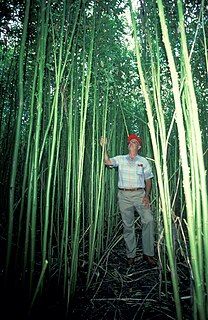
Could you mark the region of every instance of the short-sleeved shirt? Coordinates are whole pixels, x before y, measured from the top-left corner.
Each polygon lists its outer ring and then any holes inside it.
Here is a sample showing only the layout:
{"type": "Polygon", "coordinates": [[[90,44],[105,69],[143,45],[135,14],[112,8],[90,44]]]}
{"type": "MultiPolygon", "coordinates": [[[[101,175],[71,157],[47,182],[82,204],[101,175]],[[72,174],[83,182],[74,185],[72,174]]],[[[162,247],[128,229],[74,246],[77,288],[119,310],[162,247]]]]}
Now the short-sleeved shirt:
{"type": "Polygon", "coordinates": [[[133,188],[145,188],[145,180],[150,179],[154,176],[153,175],[151,168],[147,159],[143,157],[138,155],[132,160],[129,155],[129,154],[125,155],[119,155],[109,159],[112,161],[112,167],[118,167],[119,176],[118,183],[118,187],[120,188],[124,188],[128,189],[133,188]]]}

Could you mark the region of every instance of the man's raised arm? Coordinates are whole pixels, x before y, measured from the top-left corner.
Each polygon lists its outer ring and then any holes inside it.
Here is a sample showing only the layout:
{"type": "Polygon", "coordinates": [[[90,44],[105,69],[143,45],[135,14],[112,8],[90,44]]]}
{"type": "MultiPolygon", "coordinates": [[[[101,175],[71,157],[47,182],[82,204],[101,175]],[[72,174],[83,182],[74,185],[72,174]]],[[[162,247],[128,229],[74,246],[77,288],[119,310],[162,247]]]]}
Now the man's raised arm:
{"type": "Polygon", "coordinates": [[[103,138],[101,135],[100,142],[101,147],[105,146],[104,147],[104,161],[105,165],[110,166],[113,164],[111,160],[109,158],[106,146],[107,144],[107,138],[103,138]]]}

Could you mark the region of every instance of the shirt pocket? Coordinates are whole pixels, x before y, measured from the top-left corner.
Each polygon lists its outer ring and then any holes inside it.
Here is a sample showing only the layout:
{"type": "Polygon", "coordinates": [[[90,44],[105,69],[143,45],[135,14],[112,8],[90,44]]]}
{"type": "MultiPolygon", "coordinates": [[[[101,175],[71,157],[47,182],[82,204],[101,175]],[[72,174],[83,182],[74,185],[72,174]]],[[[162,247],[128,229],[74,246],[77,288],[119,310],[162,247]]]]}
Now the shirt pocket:
{"type": "Polygon", "coordinates": [[[137,166],[136,173],[139,175],[143,175],[144,173],[144,169],[143,165],[139,164],[137,166]]]}

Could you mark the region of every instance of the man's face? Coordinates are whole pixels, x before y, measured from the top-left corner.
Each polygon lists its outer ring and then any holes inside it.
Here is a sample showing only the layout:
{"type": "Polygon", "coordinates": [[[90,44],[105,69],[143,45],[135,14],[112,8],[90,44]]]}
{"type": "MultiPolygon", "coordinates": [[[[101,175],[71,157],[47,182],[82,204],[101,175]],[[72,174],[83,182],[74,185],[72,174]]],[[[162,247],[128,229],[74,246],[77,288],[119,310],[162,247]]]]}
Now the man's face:
{"type": "Polygon", "coordinates": [[[133,151],[138,152],[141,147],[136,139],[132,139],[128,144],[128,149],[129,151],[133,151]]]}

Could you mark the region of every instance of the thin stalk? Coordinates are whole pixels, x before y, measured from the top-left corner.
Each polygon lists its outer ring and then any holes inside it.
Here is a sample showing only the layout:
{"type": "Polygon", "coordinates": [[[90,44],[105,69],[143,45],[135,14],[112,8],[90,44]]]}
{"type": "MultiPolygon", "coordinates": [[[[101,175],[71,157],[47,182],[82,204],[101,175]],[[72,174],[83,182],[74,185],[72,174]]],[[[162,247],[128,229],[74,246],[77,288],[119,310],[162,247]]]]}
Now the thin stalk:
{"type": "MultiPolygon", "coordinates": [[[[58,120],[58,102],[60,86],[60,81],[61,65],[62,61],[63,45],[63,41],[64,23],[62,22],[62,25],[60,35],[60,47],[58,63],[58,67],[56,75],[56,88],[53,101],[54,105],[54,109],[53,120],[54,118],[53,126],[52,141],[50,153],[49,164],[48,177],[47,177],[45,211],[44,221],[43,240],[42,258],[42,262],[43,266],[46,259],[47,252],[48,246],[48,237],[49,221],[50,205],[51,185],[52,177],[54,172],[53,171],[54,167],[53,166],[55,159],[55,152],[57,140],[58,120]]],[[[66,5],[64,1],[63,8],[63,20],[64,22],[65,15],[66,5]]]]}
{"type": "MultiPolygon", "coordinates": [[[[205,267],[206,291],[207,300],[206,301],[206,306],[208,303],[208,254],[207,250],[208,236],[208,232],[207,228],[208,222],[208,201],[206,179],[206,172],[204,162],[202,143],[201,135],[201,131],[199,121],[198,109],[194,86],[190,61],[188,52],[186,36],[184,24],[183,9],[181,0],[178,0],[178,8],[179,20],[181,35],[181,41],[185,74],[186,75],[187,105],[191,119],[191,123],[193,134],[191,138],[190,143],[192,144],[193,141],[197,141],[197,148],[194,148],[194,157],[196,157],[196,161],[197,167],[195,167],[196,176],[199,174],[197,187],[201,189],[201,197],[197,197],[198,201],[197,208],[202,207],[203,227],[204,253],[205,267]]],[[[201,319],[204,319],[208,315],[208,310],[205,310],[204,297],[202,287],[204,286],[204,282],[203,277],[201,279],[197,276],[195,284],[197,287],[196,292],[199,311],[201,319]],[[204,312],[207,312],[205,316],[204,312]]],[[[202,251],[200,250],[201,259],[197,261],[201,264],[203,259],[201,255],[202,251]]],[[[195,241],[191,236],[190,241],[195,241]]],[[[200,244],[200,238],[199,241],[200,244]]]]}
{"type": "Polygon", "coordinates": [[[46,45],[47,38],[48,32],[48,25],[49,15],[50,1],[48,2],[47,7],[45,1],[42,1],[40,11],[41,9],[41,16],[40,39],[39,62],[39,75],[38,84],[37,107],[37,119],[35,136],[34,159],[33,176],[34,174],[33,183],[32,210],[31,229],[31,246],[30,281],[30,290],[32,289],[32,285],[34,273],[36,244],[36,231],[37,207],[38,185],[39,164],[38,162],[39,152],[40,136],[42,115],[43,99],[44,72],[45,65],[46,45]],[[46,11],[46,18],[45,15],[45,9],[46,11]]]}
{"type": "Polygon", "coordinates": [[[173,287],[173,290],[175,301],[177,315],[177,319],[182,319],[182,314],[181,310],[180,297],[178,287],[178,276],[176,267],[176,263],[174,255],[172,239],[171,216],[170,202],[167,194],[168,186],[167,171],[164,165],[166,181],[164,184],[164,180],[161,168],[159,149],[157,141],[156,136],[153,118],[151,102],[149,91],[144,77],[140,55],[140,50],[137,38],[136,22],[135,21],[131,0],[129,0],[130,11],[131,15],[132,24],[134,35],[134,42],[139,74],[141,83],[142,92],[144,96],[149,124],[150,133],[152,140],[153,150],[155,158],[155,162],[158,178],[158,183],[160,190],[161,201],[164,215],[164,225],[167,245],[167,249],[169,260],[173,287]]]}
{"type": "MultiPolygon", "coordinates": [[[[89,224],[90,228],[89,233],[89,261],[91,261],[92,260],[91,255],[91,247],[93,242],[93,238],[94,218],[94,212],[95,194],[96,190],[95,186],[95,182],[96,176],[94,175],[95,169],[95,145],[94,141],[96,141],[95,131],[96,125],[96,120],[98,120],[96,116],[97,95],[97,88],[96,90],[97,82],[97,67],[95,70],[94,85],[93,84],[94,95],[93,114],[92,125],[92,132],[91,141],[93,141],[92,145],[91,156],[92,161],[91,162],[91,169],[90,174],[91,180],[90,178],[89,207],[89,224]]],[[[91,272],[90,267],[88,273],[91,272]]]]}
{"type": "Polygon", "coordinates": [[[88,102],[90,85],[91,75],[92,60],[94,44],[95,28],[95,3],[94,5],[94,12],[92,30],[91,35],[91,39],[89,53],[87,68],[87,73],[85,87],[85,92],[84,107],[83,112],[81,116],[82,121],[80,126],[79,141],[79,147],[78,172],[76,202],[76,213],[75,222],[74,239],[72,247],[72,259],[71,263],[70,282],[70,297],[74,292],[76,283],[77,275],[78,259],[79,241],[80,225],[80,221],[81,211],[80,213],[81,205],[81,196],[82,188],[83,168],[84,159],[85,143],[85,135],[86,119],[88,107],[88,102]]]}
{"type": "MultiPolygon", "coordinates": [[[[56,159],[55,163],[54,174],[53,184],[52,197],[52,201],[51,206],[52,206],[51,210],[50,225],[49,240],[48,251],[49,271],[50,274],[50,268],[52,264],[51,257],[52,252],[53,238],[54,220],[54,214],[56,202],[56,195],[58,183],[57,178],[58,180],[58,175],[59,159],[60,151],[61,137],[63,125],[63,110],[64,98],[64,94],[62,94],[61,105],[60,117],[58,134],[57,141],[56,159]]],[[[58,206],[57,210],[60,210],[58,206]]]]}
{"type": "Polygon", "coordinates": [[[202,5],[201,3],[202,9],[202,25],[203,33],[204,47],[204,51],[206,64],[207,76],[208,78],[208,55],[207,42],[206,38],[207,40],[206,32],[204,24],[205,19],[204,14],[204,5],[205,1],[203,0],[202,1],[202,5]]]}
{"type": "MultiPolygon", "coordinates": [[[[25,200],[26,184],[28,180],[28,173],[29,161],[31,149],[31,143],[33,127],[34,123],[33,122],[34,118],[33,111],[34,113],[35,94],[35,90],[37,78],[38,65],[36,63],[33,81],[32,95],[30,107],[30,125],[28,135],[27,146],[26,157],[24,167],[24,173],[22,187],[21,205],[20,209],[19,222],[18,233],[17,244],[16,261],[16,265],[17,263],[19,253],[20,241],[22,233],[22,225],[23,215],[25,200]]],[[[30,200],[31,198],[31,192],[29,198],[30,200]]]]}
{"type": "MultiPolygon", "coordinates": [[[[100,168],[97,178],[96,194],[95,211],[92,229],[93,234],[92,235],[92,240],[89,247],[89,269],[87,283],[89,279],[93,264],[95,251],[97,252],[97,256],[99,257],[99,255],[101,247],[101,243],[102,235],[101,230],[99,230],[99,226],[103,226],[103,222],[102,220],[103,216],[101,196],[102,196],[102,190],[104,190],[103,181],[104,163],[105,162],[101,161],[100,168]]],[[[103,128],[102,127],[103,136],[107,135],[106,134],[106,123],[107,115],[108,97],[109,83],[107,80],[107,87],[105,107],[104,112],[102,124],[103,128]]],[[[102,160],[104,157],[104,147],[102,150],[102,160]]]]}
{"type": "Polygon", "coordinates": [[[32,308],[37,297],[37,295],[40,289],[41,285],[42,284],[45,273],[48,263],[48,261],[46,260],[41,271],[41,273],[38,281],[37,286],[32,299],[29,309],[28,314],[28,316],[30,316],[32,308]]]}
{"type": "MultiPolygon", "coordinates": [[[[28,192],[27,207],[26,211],[27,213],[25,226],[26,226],[24,241],[23,258],[22,276],[23,280],[23,285],[24,283],[26,270],[27,270],[28,253],[29,249],[29,243],[30,229],[30,225],[32,209],[32,201],[33,183],[33,178],[34,178],[32,174],[30,174],[28,180],[28,192]]],[[[33,171],[33,167],[34,165],[32,161],[33,153],[31,150],[30,160],[29,169],[28,171],[31,172],[33,171]]]]}
{"type": "Polygon", "coordinates": [[[70,98],[69,107],[68,122],[68,126],[67,155],[66,178],[65,194],[64,213],[64,226],[62,234],[61,252],[60,256],[60,260],[59,275],[61,271],[61,265],[64,264],[64,279],[63,294],[66,295],[68,286],[68,249],[69,227],[69,219],[70,209],[73,210],[71,203],[70,195],[71,195],[71,182],[72,160],[72,131],[73,127],[72,123],[73,119],[73,100],[74,78],[74,58],[73,56],[71,65],[72,67],[70,87],[70,98]]]}
{"type": "MultiPolygon", "coordinates": [[[[158,5],[161,27],[163,35],[163,40],[165,47],[169,64],[171,75],[176,114],[176,121],[178,130],[179,138],[179,143],[181,159],[183,175],[184,192],[185,194],[187,212],[188,224],[188,229],[190,241],[191,262],[192,262],[194,278],[195,278],[195,282],[199,284],[200,280],[197,259],[197,250],[196,245],[194,240],[195,234],[194,216],[192,202],[192,194],[190,184],[190,173],[188,161],[188,153],[186,143],[186,138],[184,121],[182,111],[182,107],[180,97],[180,93],[178,81],[178,76],[170,44],[168,31],[165,20],[163,5],[161,0],[158,0],[158,5]]],[[[201,303],[203,300],[201,289],[200,287],[196,287],[196,292],[198,304],[200,319],[205,319],[204,311],[201,303]]],[[[177,313],[177,317],[181,319],[181,314],[177,313]]],[[[182,16],[178,19],[183,19],[182,16]]]]}
{"type": "Polygon", "coordinates": [[[23,79],[24,75],[24,58],[26,38],[29,18],[30,0],[27,0],[26,3],[24,19],[23,28],[20,51],[19,60],[19,105],[17,122],[15,135],[15,139],[13,156],[11,174],[10,182],[9,205],[9,216],[8,229],[7,252],[6,263],[5,274],[5,278],[7,278],[8,270],[10,262],[12,246],[13,229],[14,209],[14,201],[15,185],[17,169],[18,160],[18,156],[20,141],[20,132],[22,120],[23,107],[24,101],[24,83],[23,79]]]}

